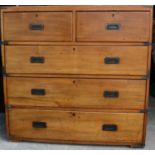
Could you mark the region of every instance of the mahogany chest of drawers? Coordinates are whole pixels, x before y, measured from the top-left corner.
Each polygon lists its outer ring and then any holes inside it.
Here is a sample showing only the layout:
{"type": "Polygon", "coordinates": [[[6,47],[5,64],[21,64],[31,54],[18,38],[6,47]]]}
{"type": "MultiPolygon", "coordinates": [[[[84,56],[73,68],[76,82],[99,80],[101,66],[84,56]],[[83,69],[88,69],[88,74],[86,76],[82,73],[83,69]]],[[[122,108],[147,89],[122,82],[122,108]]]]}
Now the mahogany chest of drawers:
{"type": "Polygon", "coordinates": [[[5,101],[6,109],[7,132],[9,137],[14,140],[22,140],[52,142],[69,143],[94,144],[119,145],[126,145],[140,147],[144,146],[145,142],[148,102],[149,78],[151,48],[150,44],[152,39],[152,7],[148,6],[39,6],[41,7],[34,6],[32,7],[18,7],[5,9],[2,13],[3,60],[5,101]]]}

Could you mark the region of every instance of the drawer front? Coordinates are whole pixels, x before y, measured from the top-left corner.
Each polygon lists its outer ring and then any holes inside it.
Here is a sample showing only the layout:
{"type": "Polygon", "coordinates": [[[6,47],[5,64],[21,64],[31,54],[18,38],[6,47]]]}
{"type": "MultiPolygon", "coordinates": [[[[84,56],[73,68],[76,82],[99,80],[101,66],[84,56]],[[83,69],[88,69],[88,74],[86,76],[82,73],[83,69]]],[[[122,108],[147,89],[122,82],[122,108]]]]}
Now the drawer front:
{"type": "Polygon", "coordinates": [[[27,13],[5,13],[4,16],[4,40],[11,41],[72,41],[72,13],[70,12],[31,12],[27,13]]]}
{"type": "Polygon", "coordinates": [[[75,46],[77,47],[69,46],[6,46],[5,51],[6,69],[7,73],[36,73],[71,74],[85,74],[89,75],[91,74],[98,75],[96,74],[109,75],[146,75],[147,71],[147,67],[148,47],[144,46],[75,46]]]}
{"type": "Polygon", "coordinates": [[[79,142],[80,141],[84,142],[84,141],[97,143],[112,142],[116,143],[121,142],[129,142],[142,143],[143,123],[144,114],[136,113],[114,113],[92,112],[87,112],[65,111],[44,110],[22,109],[13,109],[9,111],[10,135],[19,138],[39,139],[48,140],[58,140],[75,141],[79,142]]]}
{"type": "Polygon", "coordinates": [[[88,108],[99,109],[103,108],[108,109],[144,109],[145,97],[145,92],[146,80],[125,80],[103,79],[78,79],[56,78],[28,78],[8,77],[7,79],[8,103],[15,105],[20,105],[29,106],[27,105],[36,106],[48,106],[62,108],[88,108]]]}
{"type": "Polygon", "coordinates": [[[150,13],[148,12],[121,12],[117,11],[119,12],[78,12],[77,15],[77,41],[119,41],[124,42],[128,41],[135,42],[133,41],[139,42],[148,41],[149,39],[150,29],[150,25],[147,23],[150,23],[151,18],[150,17],[150,13]]]}

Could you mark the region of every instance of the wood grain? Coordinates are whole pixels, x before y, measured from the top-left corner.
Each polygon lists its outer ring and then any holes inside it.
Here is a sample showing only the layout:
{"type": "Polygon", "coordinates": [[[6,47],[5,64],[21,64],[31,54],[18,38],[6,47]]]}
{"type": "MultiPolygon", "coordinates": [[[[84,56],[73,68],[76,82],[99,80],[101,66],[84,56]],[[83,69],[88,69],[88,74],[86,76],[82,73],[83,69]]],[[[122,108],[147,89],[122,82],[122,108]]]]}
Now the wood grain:
{"type": "Polygon", "coordinates": [[[153,8],[153,6],[151,5],[131,5],[133,6],[125,5],[54,5],[52,6],[23,6],[19,6],[11,8],[9,8],[2,11],[5,12],[24,12],[37,11],[41,12],[52,11],[69,11],[73,10],[82,11],[134,11],[138,12],[139,11],[148,12],[152,10],[153,8]]]}
{"type": "Polygon", "coordinates": [[[11,40],[18,41],[35,41],[33,40],[40,41],[72,41],[72,13],[70,12],[31,12],[27,13],[21,12],[23,13],[8,13],[4,14],[4,18],[3,23],[4,21],[4,40],[11,41],[11,40]],[[42,30],[31,30],[29,27],[30,24],[40,24],[44,25],[44,29],[42,30]]]}
{"type": "Polygon", "coordinates": [[[46,106],[64,108],[82,108],[101,109],[99,108],[108,109],[144,109],[145,97],[145,88],[146,82],[143,80],[126,80],[104,79],[73,79],[63,78],[65,79],[59,78],[26,78],[16,77],[18,78],[9,77],[7,78],[8,92],[8,103],[13,105],[38,106],[42,106],[42,107],[46,106]],[[107,97],[103,96],[105,91],[117,91],[119,94],[119,96],[115,98],[107,97]],[[44,89],[46,93],[45,95],[35,95],[31,94],[31,89],[44,89]]]}
{"type": "Polygon", "coordinates": [[[148,47],[142,46],[5,46],[5,51],[6,57],[5,55],[6,69],[7,73],[39,73],[62,74],[82,74],[115,75],[142,75],[142,76],[147,74],[147,63],[148,47]],[[105,64],[104,60],[108,57],[117,58],[121,59],[119,64],[105,64]],[[30,58],[34,56],[37,57],[44,57],[46,63],[31,63],[30,58]]]}
{"type": "Polygon", "coordinates": [[[131,76],[133,75],[128,76],[112,75],[96,75],[88,74],[90,75],[86,74],[34,74],[36,73],[30,74],[19,73],[15,74],[17,73],[13,74],[8,74],[7,72],[7,77],[35,77],[40,78],[38,77],[49,78],[54,78],[52,77],[57,78],[75,78],[80,79],[78,78],[82,79],[80,78],[87,79],[93,79],[91,78],[98,79],[120,79],[120,80],[124,79],[139,80],[143,80],[147,77],[143,76],[131,76]]]}
{"type": "Polygon", "coordinates": [[[101,41],[108,41],[113,42],[111,41],[118,42],[140,42],[149,41],[149,35],[150,37],[149,29],[150,15],[149,11],[148,13],[144,12],[78,12],[77,15],[77,41],[96,41],[94,42],[101,41]],[[106,26],[108,25],[106,24],[119,24],[120,29],[116,30],[107,30],[106,26]]]}
{"type": "Polygon", "coordinates": [[[60,140],[77,141],[88,141],[92,142],[96,141],[104,143],[107,142],[134,142],[141,143],[142,141],[143,123],[143,119],[144,115],[139,113],[117,113],[87,112],[83,112],[61,111],[48,110],[22,109],[14,109],[9,111],[10,131],[10,136],[19,137],[19,138],[44,139],[60,140]],[[116,131],[103,131],[102,126],[106,124],[113,124],[117,126],[118,130],[116,131]],[[46,122],[48,128],[36,128],[38,129],[32,127],[32,122],[36,121],[46,122]]]}
{"type": "Polygon", "coordinates": [[[3,66],[6,72],[4,79],[4,83],[5,103],[11,105],[11,108],[6,108],[6,119],[7,133],[9,137],[15,140],[25,140],[49,142],[88,144],[137,145],[145,144],[147,116],[148,105],[149,85],[149,76],[146,76],[150,68],[151,47],[146,45],[147,42],[152,42],[152,6],[73,6],[31,6],[27,7],[23,6],[2,10],[2,41],[7,41],[2,46],[2,54],[3,66]],[[105,90],[119,92],[118,98],[106,98],[104,95],[105,90]],[[40,121],[46,124],[48,128],[43,128],[37,129],[31,126],[33,121],[40,121]],[[39,96],[30,94],[33,88],[38,89],[45,89],[45,95],[39,96]],[[106,124],[111,124],[116,125],[117,131],[103,131],[102,128],[106,124]],[[105,64],[105,58],[118,58],[119,64],[105,64]],[[30,24],[40,24],[45,27],[41,30],[29,30],[30,24]],[[44,63],[31,63],[31,57],[44,57],[44,63]],[[107,24],[116,24],[119,28],[119,30],[106,31],[107,24]]]}

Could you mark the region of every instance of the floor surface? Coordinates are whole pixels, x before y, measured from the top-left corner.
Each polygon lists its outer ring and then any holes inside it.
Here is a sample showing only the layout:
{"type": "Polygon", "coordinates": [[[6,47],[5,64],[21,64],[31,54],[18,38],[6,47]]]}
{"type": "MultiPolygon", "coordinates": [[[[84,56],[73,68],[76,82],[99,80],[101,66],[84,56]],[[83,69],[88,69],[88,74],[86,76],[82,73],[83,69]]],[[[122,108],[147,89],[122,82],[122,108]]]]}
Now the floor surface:
{"type": "MultiPolygon", "coordinates": [[[[125,147],[121,147],[105,146],[87,145],[78,145],[60,144],[55,144],[43,143],[25,142],[13,142],[8,140],[5,131],[5,121],[4,114],[0,114],[0,150],[121,150],[131,149],[133,148],[125,147]]],[[[149,150],[155,150],[155,100],[154,98],[150,98],[149,118],[147,129],[147,133],[146,146],[142,149],[149,150]]]]}

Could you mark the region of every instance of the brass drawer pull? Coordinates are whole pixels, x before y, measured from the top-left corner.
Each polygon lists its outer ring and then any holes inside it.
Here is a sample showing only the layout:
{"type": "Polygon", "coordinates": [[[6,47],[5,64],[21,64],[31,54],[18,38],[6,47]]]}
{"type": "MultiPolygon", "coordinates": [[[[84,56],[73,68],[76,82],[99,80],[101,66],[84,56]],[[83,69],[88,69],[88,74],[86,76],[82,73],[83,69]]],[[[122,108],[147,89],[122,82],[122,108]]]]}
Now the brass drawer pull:
{"type": "Polygon", "coordinates": [[[110,23],[112,24],[107,24],[106,27],[107,30],[119,30],[120,28],[120,24],[116,23],[110,23]]]}
{"type": "Polygon", "coordinates": [[[30,59],[30,62],[33,63],[44,63],[45,62],[45,58],[43,57],[36,57],[32,56],[30,59]]]}
{"type": "Polygon", "coordinates": [[[47,123],[45,122],[35,121],[33,122],[32,123],[32,127],[35,128],[47,128],[47,123]]]}
{"type": "Polygon", "coordinates": [[[119,92],[117,91],[104,91],[104,97],[107,98],[118,98],[119,96],[119,92]]]}
{"type": "Polygon", "coordinates": [[[118,57],[107,57],[104,59],[104,63],[107,64],[119,64],[120,62],[120,58],[118,57]]]}
{"type": "Polygon", "coordinates": [[[113,124],[105,124],[102,126],[102,130],[105,131],[117,131],[118,127],[117,129],[117,125],[113,124]]]}
{"type": "Polygon", "coordinates": [[[30,24],[29,27],[30,30],[37,30],[41,31],[44,30],[44,25],[42,24],[30,24]]]}
{"type": "Polygon", "coordinates": [[[46,93],[45,89],[31,89],[31,94],[34,95],[45,95],[46,93]]]}

